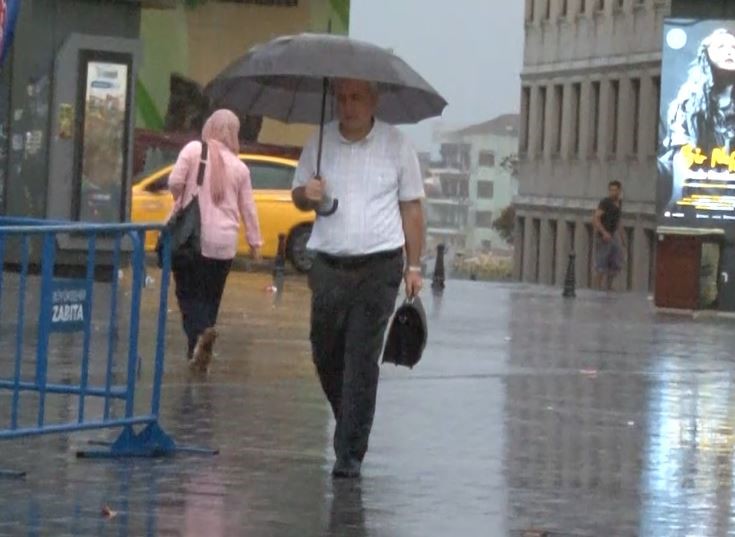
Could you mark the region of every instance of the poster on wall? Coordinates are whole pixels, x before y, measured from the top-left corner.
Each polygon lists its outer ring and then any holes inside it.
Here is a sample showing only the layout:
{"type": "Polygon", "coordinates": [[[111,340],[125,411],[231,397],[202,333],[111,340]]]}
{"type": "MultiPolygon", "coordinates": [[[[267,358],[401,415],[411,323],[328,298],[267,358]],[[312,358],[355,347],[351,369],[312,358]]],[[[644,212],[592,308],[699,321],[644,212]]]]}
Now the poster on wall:
{"type": "Polygon", "coordinates": [[[658,157],[659,179],[657,193],[657,208],[660,222],[671,226],[721,227],[735,222],[735,21],[698,21],[670,19],[665,21],[662,64],[660,117],[661,121],[658,157]]]}
{"type": "Polygon", "coordinates": [[[129,99],[129,63],[89,60],[84,68],[85,80],[83,107],[84,111],[82,132],[79,207],[79,220],[99,222],[116,222],[123,221],[124,197],[127,151],[127,130],[129,99]]]}
{"type": "Polygon", "coordinates": [[[20,6],[20,0],[0,0],[0,69],[3,64],[8,51],[11,45],[13,37],[20,6]]]}

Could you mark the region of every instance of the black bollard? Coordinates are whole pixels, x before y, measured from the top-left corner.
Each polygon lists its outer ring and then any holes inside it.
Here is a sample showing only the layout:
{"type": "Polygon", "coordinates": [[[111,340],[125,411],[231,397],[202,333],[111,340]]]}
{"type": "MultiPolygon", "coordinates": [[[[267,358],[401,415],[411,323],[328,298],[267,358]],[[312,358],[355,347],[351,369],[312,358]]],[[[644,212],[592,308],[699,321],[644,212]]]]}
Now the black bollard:
{"type": "Polygon", "coordinates": [[[435,291],[442,291],[445,287],[445,265],[444,261],[445,247],[444,243],[437,246],[437,252],[432,284],[432,289],[435,291]]]}
{"type": "Polygon", "coordinates": [[[575,268],[575,258],[576,256],[574,252],[569,253],[569,260],[565,278],[563,296],[565,298],[575,298],[576,296],[575,289],[576,285],[575,268]]]}

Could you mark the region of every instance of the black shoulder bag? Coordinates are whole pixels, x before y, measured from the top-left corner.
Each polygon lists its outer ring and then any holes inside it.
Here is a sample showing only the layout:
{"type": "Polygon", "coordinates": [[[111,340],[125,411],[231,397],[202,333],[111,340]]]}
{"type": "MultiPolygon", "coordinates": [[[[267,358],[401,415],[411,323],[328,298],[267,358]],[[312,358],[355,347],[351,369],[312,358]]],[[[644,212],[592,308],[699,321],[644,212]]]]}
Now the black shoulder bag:
{"type": "MultiPolygon", "coordinates": [[[[170,235],[171,247],[171,267],[175,270],[182,270],[191,265],[201,252],[201,218],[198,194],[203,182],[207,160],[208,150],[207,144],[203,142],[197,179],[197,191],[190,202],[171,216],[165,227],[165,231],[170,235]]],[[[163,243],[162,238],[160,234],[156,246],[159,269],[163,267],[163,243]]],[[[181,198],[185,199],[186,187],[181,198]]]]}

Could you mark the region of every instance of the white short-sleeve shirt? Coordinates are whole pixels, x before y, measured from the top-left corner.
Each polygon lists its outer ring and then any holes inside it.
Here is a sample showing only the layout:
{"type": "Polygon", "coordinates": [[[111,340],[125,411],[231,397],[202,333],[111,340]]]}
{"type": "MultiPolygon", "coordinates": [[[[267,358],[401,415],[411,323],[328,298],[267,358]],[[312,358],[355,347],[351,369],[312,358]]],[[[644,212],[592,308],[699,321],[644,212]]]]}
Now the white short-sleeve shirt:
{"type": "MultiPolygon", "coordinates": [[[[309,249],[337,256],[363,255],[398,249],[405,245],[399,202],[424,199],[424,189],[417,154],[403,133],[389,124],[376,120],[372,130],[362,141],[350,142],[341,135],[336,121],[325,126],[322,156],[321,174],[326,183],[326,194],[339,200],[339,208],[332,216],[317,217],[308,245],[309,249]]],[[[318,132],[304,147],[295,175],[293,188],[304,186],[316,173],[316,158],[318,146],[318,132]]]]}

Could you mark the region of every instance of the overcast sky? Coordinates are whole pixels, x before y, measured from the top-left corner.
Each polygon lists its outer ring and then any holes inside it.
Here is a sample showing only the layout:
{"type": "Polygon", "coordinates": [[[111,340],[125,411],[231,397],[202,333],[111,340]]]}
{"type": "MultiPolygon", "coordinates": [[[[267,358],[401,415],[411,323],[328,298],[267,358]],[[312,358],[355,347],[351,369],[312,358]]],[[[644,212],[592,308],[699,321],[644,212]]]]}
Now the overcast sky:
{"type": "MultiPolygon", "coordinates": [[[[518,113],[520,106],[520,75],[523,51],[523,2],[519,0],[351,0],[350,35],[392,49],[412,66],[438,90],[449,103],[442,119],[452,125],[462,126],[484,121],[505,113],[518,113]]],[[[419,150],[429,149],[432,127],[430,119],[408,130],[419,150]]]]}

